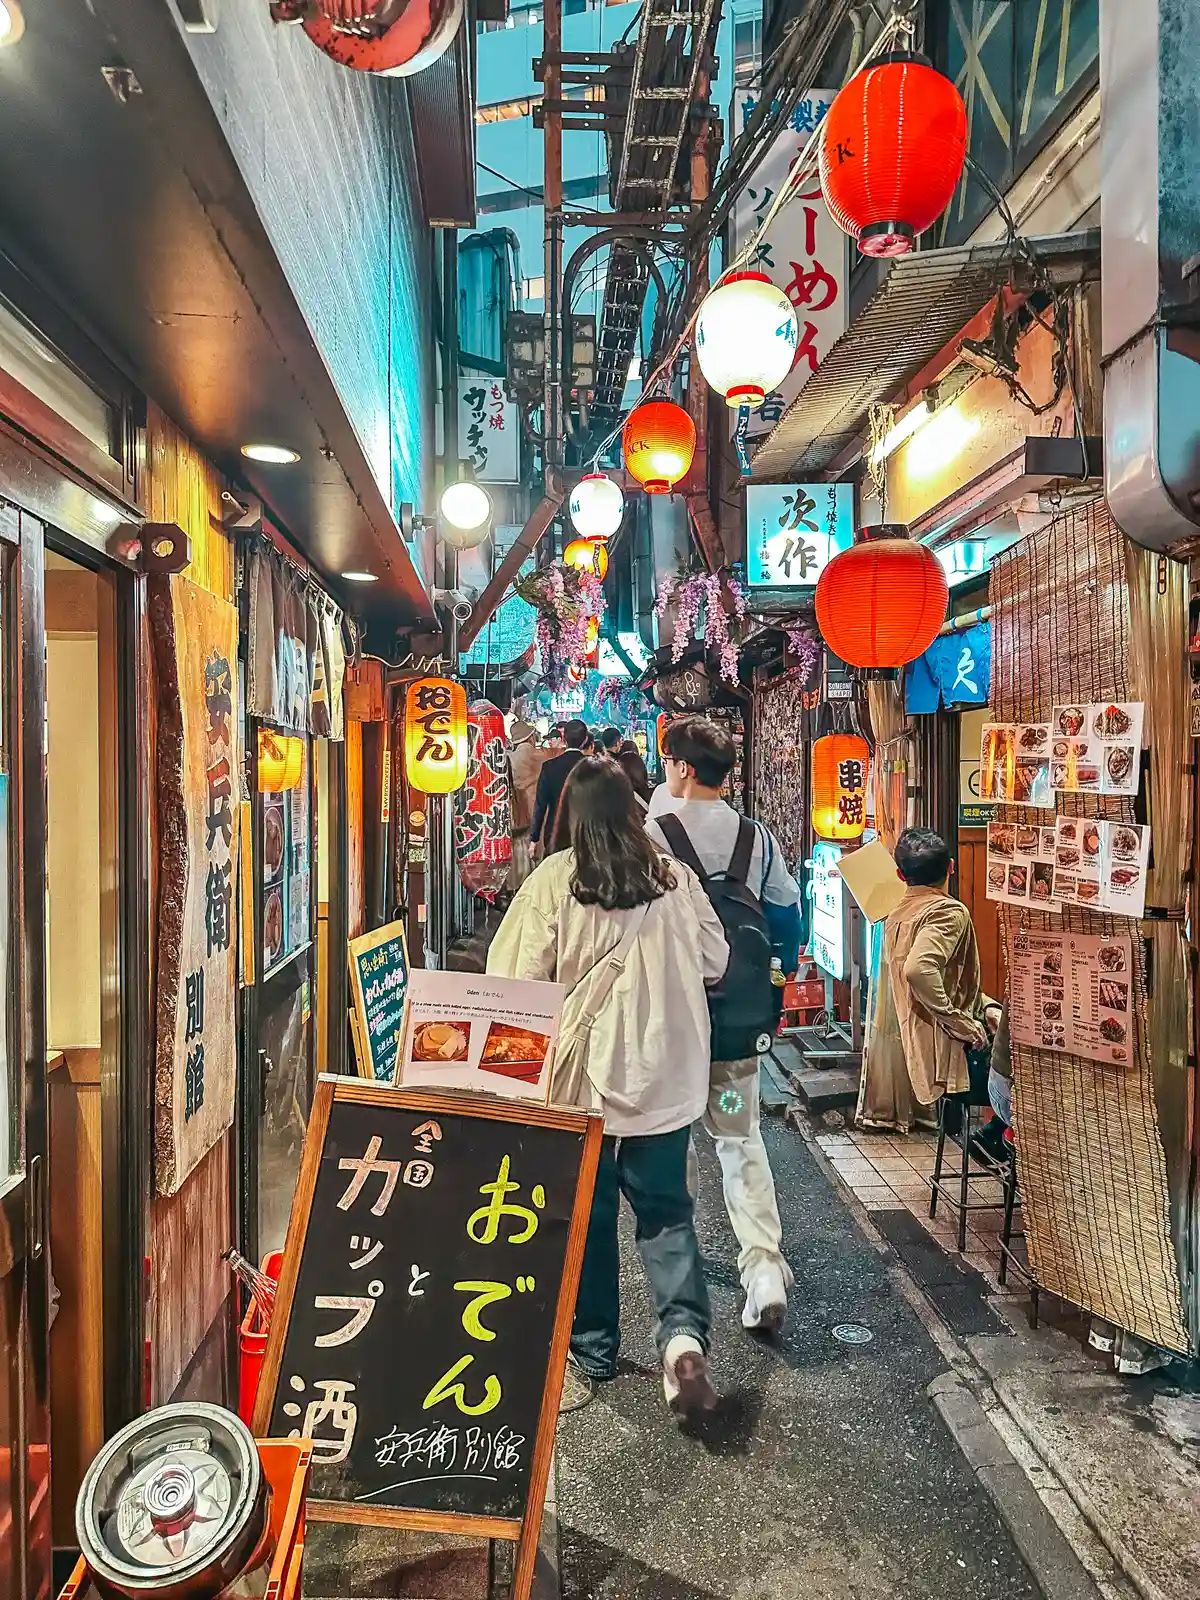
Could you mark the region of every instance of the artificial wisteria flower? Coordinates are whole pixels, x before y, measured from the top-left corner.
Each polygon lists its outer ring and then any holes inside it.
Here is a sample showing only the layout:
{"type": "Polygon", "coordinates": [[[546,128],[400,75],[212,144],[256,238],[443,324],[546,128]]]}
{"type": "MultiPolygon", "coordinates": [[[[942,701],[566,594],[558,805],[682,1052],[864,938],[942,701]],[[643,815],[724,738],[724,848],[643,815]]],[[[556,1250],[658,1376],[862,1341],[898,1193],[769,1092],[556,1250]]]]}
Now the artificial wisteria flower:
{"type": "Polygon", "coordinates": [[[818,665],[821,653],[821,642],[808,627],[800,624],[786,628],[787,653],[791,655],[799,669],[802,679],[807,681],[818,665]]]}

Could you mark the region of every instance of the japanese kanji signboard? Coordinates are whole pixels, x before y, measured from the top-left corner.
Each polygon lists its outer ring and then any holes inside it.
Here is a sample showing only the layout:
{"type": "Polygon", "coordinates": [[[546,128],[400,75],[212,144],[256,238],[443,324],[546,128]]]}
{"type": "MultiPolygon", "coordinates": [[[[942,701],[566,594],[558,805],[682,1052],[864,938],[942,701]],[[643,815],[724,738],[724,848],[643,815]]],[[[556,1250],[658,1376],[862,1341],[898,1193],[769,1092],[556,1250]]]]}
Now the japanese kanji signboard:
{"type": "MultiPolygon", "coordinates": [[[[748,437],[770,433],[846,326],[847,239],[828,213],[814,169],[812,180],[784,207],[758,245],[746,268],[764,273],[781,288],[795,307],[798,320],[797,354],[789,377],[749,419],[748,437]]],[[[734,213],[734,247],[739,249],[758,228],[785,177],[835,97],[835,90],[814,90],[797,104],[789,126],[778,135],[774,145],[756,168],[751,181],[738,197],[734,213]]],[[[756,90],[738,90],[735,95],[735,129],[739,134],[756,107],[756,90]]]]}
{"type": "Polygon", "coordinates": [[[172,1194],[233,1122],[237,1062],[235,888],[238,870],[238,786],[241,767],[237,683],[238,614],[236,608],[182,578],[150,580],[150,613],[158,681],[157,763],[158,847],[158,914],[154,1146],[156,1183],[159,1193],[172,1194]]]}
{"type": "Polygon", "coordinates": [[[447,1092],[395,1090],[322,1075],[309,1127],[254,1419],[257,1435],[309,1437],[314,1443],[310,1514],[338,1521],[384,1523],[520,1541],[512,1595],[527,1596],[545,1493],[602,1130],[599,1116],[447,1092]]]}
{"type": "Polygon", "coordinates": [[[387,1084],[394,1081],[409,978],[409,966],[403,922],[394,922],[348,943],[353,1010],[352,1018],[359,1071],[364,1076],[387,1084]]]}
{"type": "Polygon", "coordinates": [[[520,419],[517,405],[509,400],[500,379],[488,376],[461,376],[459,380],[459,440],[461,457],[471,461],[477,478],[480,482],[515,483],[520,482],[520,419]]]}
{"type": "Polygon", "coordinates": [[[746,569],[749,586],[782,589],[813,588],[830,559],[853,544],[854,490],[850,483],[826,484],[748,484],[745,489],[747,528],[746,569]]]}

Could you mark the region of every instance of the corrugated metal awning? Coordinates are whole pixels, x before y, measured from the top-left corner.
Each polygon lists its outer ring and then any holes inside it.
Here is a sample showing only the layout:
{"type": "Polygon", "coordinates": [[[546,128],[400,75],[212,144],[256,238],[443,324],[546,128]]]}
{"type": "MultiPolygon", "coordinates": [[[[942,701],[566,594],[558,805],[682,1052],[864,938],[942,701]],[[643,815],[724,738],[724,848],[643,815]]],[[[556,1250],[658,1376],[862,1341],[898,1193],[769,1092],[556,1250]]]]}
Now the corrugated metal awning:
{"type": "MultiPolygon", "coordinates": [[[[834,345],[779,423],[752,457],[752,479],[797,477],[821,471],[864,430],[870,405],[886,400],[917,374],[992,297],[1011,274],[1012,250],[1003,242],[915,252],[892,263],[885,281],[834,345]]],[[[1029,241],[1038,259],[1052,266],[1099,252],[1099,234],[1081,233],[1029,241]]]]}

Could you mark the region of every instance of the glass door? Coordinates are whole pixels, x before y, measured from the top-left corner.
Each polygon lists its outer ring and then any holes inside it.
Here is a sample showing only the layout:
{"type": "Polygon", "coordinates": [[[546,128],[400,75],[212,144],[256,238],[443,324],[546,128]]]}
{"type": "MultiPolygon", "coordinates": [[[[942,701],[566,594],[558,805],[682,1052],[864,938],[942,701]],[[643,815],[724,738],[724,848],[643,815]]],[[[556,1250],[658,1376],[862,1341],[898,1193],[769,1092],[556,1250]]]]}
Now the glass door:
{"type": "Polygon", "coordinates": [[[48,1387],[48,1283],[44,985],[45,807],[45,704],[43,527],[37,520],[0,502],[0,998],[0,1595],[48,1600],[51,1590],[51,1522],[48,1387]]]}

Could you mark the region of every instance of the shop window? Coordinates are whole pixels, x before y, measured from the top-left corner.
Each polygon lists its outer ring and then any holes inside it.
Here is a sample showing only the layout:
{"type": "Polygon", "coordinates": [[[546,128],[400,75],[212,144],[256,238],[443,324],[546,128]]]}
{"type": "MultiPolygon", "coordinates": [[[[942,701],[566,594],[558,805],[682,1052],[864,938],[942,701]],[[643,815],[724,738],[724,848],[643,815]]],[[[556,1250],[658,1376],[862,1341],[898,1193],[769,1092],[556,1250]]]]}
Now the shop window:
{"type": "Polygon", "coordinates": [[[263,910],[263,972],[266,979],[311,943],[310,841],[311,837],[309,751],[306,741],[301,777],[296,786],[280,794],[262,794],[264,891],[263,910]]]}

